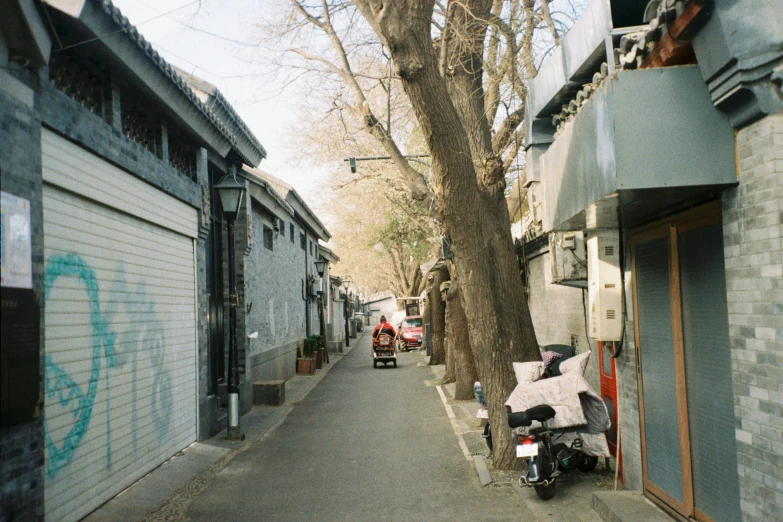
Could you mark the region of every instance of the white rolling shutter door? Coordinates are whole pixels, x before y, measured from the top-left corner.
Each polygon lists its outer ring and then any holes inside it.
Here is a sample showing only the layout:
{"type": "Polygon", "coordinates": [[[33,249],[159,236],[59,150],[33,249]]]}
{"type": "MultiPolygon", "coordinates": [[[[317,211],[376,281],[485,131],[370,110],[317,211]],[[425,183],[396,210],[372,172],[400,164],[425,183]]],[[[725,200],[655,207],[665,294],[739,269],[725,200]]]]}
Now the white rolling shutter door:
{"type": "Polygon", "coordinates": [[[45,280],[45,365],[46,519],[77,521],[196,439],[196,315],[193,237],[197,234],[197,211],[46,129],[42,136],[45,280]]]}

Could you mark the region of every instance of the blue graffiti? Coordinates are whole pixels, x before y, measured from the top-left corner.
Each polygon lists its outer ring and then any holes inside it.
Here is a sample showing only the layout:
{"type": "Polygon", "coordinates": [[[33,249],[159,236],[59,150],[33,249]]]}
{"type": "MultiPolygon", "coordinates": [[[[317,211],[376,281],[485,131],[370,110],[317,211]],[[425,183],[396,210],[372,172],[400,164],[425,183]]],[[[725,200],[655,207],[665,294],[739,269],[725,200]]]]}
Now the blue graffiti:
{"type": "Polygon", "coordinates": [[[45,383],[46,393],[49,398],[58,397],[59,404],[64,408],[69,407],[75,422],[64,438],[61,446],[57,446],[52,439],[46,422],[45,442],[49,451],[49,464],[48,473],[51,478],[69,462],[85,433],[90,422],[96,394],[100,368],[100,358],[101,348],[105,347],[107,362],[113,362],[113,350],[114,334],[108,333],[106,323],[101,319],[98,284],[93,271],[77,254],[54,254],[48,260],[45,273],[45,297],[48,297],[55,281],[61,276],[78,277],[86,287],[90,311],[90,322],[92,326],[92,365],[87,392],[83,391],[63,369],[55,364],[50,354],[45,355],[46,376],[45,383]]]}
{"type": "Polygon", "coordinates": [[[45,297],[48,297],[57,279],[61,277],[77,277],[86,289],[90,312],[89,317],[92,330],[92,364],[86,394],[63,368],[56,364],[49,353],[45,358],[46,375],[45,382],[46,394],[50,399],[56,397],[60,405],[71,413],[74,423],[59,445],[52,439],[49,424],[45,421],[45,441],[49,455],[48,474],[52,478],[70,462],[89,426],[96,396],[101,366],[101,351],[105,357],[107,467],[111,467],[111,428],[109,400],[109,368],[123,367],[130,361],[132,374],[132,399],[131,428],[133,452],[136,453],[136,398],[137,341],[141,335],[141,349],[149,352],[154,373],[151,406],[153,425],[159,440],[166,437],[172,405],[169,372],[164,368],[165,334],[163,325],[156,317],[154,304],[148,297],[144,285],[139,285],[132,294],[125,280],[124,268],[121,264],[111,288],[112,294],[127,296],[121,303],[125,313],[144,313],[150,318],[141,333],[131,329],[118,335],[110,329],[119,308],[119,302],[111,299],[105,310],[101,312],[98,283],[94,272],[82,258],[75,253],[51,255],[46,264],[45,277],[45,297]]]}

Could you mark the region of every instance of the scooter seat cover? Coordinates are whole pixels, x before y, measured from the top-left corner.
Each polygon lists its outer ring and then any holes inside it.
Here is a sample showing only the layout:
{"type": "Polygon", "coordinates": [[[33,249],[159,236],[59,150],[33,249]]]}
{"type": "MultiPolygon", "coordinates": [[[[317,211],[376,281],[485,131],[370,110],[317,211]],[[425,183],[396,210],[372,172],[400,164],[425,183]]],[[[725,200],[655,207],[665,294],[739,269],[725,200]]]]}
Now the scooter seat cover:
{"type": "Polygon", "coordinates": [[[508,413],[508,423],[511,428],[531,426],[532,421],[544,422],[555,417],[556,413],[552,407],[547,405],[538,405],[522,412],[512,413],[508,413]]]}

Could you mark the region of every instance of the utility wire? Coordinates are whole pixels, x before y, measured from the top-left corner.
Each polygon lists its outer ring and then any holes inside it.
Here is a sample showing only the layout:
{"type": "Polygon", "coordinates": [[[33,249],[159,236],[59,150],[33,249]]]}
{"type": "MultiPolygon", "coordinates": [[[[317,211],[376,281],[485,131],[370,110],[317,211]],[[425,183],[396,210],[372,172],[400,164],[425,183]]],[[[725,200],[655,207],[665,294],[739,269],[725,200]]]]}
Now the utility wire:
{"type": "Polygon", "coordinates": [[[126,32],[131,29],[167,15],[174,12],[198,3],[201,0],[196,0],[194,1],[176,8],[134,25],[130,25],[109,33],[79,42],[60,48],[59,51],[70,49],[79,46],[106,38],[117,33],[126,32]]]}
{"type": "Polygon", "coordinates": [[[150,41],[156,48],[168,53],[177,58],[189,64],[194,66],[194,70],[199,69],[216,78],[221,79],[230,79],[250,77],[257,77],[260,75],[256,74],[234,75],[222,76],[214,73],[191,61],[175,53],[170,50],[163,47],[156,43],[150,41]]]}
{"type": "MultiPolygon", "coordinates": [[[[170,13],[162,13],[161,16],[164,16],[188,29],[211,36],[218,39],[237,44],[247,46],[255,46],[258,44],[236,40],[195,27],[193,25],[187,24],[175,18],[167,15],[170,13]]],[[[142,1],[142,3],[151,9],[160,13],[160,11],[146,2],[142,1]]]]}

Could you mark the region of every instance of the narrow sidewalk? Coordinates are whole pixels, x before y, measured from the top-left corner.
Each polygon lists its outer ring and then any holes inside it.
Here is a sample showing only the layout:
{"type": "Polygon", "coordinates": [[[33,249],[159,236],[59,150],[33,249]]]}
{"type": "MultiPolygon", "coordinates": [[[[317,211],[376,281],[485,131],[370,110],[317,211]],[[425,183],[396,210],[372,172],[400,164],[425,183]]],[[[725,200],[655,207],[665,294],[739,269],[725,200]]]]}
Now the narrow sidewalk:
{"type": "MultiPolygon", "coordinates": [[[[603,520],[600,513],[594,510],[594,493],[612,493],[614,480],[614,458],[609,462],[610,466],[607,470],[605,459],[601,459],[595,470],[587,474],[577,471],[567,473],[558,478],[556,496],[551,501],[541,501],[532,488],[520,486],[519,481],[520,472],[496,470],[493,466],[490,452],[482,436],[483,430],[481,422],[477,417],[478,405],[476,399],[464,400],[455,400],[455,383],[441,385],[445,370],[445,365],[430,366],[434,378],[429,384],[440,387],[445,398],[444,407],[450,408],[455,417],[453,423],[455,434],[461,441],[459,446],[466,448],[476,469],[477,479],[483,487],[512,487],[535,516],[535,522],[590,522],[603,520]]],[[[422,364],[429,364],[429,358],[421,351],[422,364]]],[[[621,519],[609,519],[618,521],[634,519],[621,519]]]]}
{"type": "Polygon", "coordinates": [[[351,346],[345,348],[343,353],[329,353],[331,364],[324,363],[323,368],[313,376],[295,375],[285,383],[285,403],[280,406],[255,406],[240,419],[241,430],[245,437],[244,441],[234,442],[226,440],[226,430],[207,440],[191,444],[143,477],[83,519],[88,522],[125,522],[129,520],[162,521],[180,520],[186,518],[188,506],[207,486],[210,480],[238,455],[256,443],[265,439],[284,422],[288,415],[317,385],[341,359],[351,351],[361,338],[361,334],[351,340],[351,346]]]}

